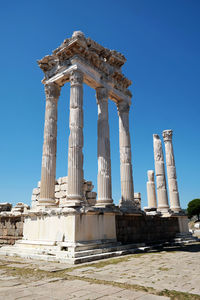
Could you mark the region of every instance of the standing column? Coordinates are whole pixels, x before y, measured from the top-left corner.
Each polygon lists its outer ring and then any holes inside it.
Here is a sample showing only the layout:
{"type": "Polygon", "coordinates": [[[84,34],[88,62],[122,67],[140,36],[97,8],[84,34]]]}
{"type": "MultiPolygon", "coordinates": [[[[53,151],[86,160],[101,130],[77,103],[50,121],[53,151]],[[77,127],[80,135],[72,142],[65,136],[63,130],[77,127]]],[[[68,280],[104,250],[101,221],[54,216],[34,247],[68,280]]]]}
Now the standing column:
{"type": "Polygon", "coordinates": [[[70,77],[71,88],[70,91],[70,117],[69,124],[70,130],[68,154],[68,193],[67,197],[66,206],[80,206],[83,198],[83,155],[82,151],[83,145],[83,75],[80,71],[76,70],[71,72],[70,77]]]}
{"type": "Polygon", "coordinates": [[[168,212],[169,209],[167,192],[166,185],[165,170],[163,154],[162,146],[161,141],[158,135],[154,133],[153,138],[154,155],[155,169],[156,179],[157,189],[158,209],[158,211],[164,212],[162,213],[168,212]]]}
{"type": "Polygon", "coordinates": [[[119,121],[119,135],[120,157],[120,164],[121,186],[121,195],[120,206],[130,206],[134,207],[135,206],[134,201],[134,195],[133,178],[132,173],[131,152],[131,147],[129,129],[129,111],[130,107],[128,103],[124,102],[122,102],[117,105],[118,109],[119,121]]]}
{"type": "Polygon", "coordinates": [[[44,138],[43,149],[42,162],[41,179],[40,194],[39,205],[46,206],[51,206],[55,205],[55,186],[56,164],[56,160],[57,138],[57,103],[60,93],[60,88],[56,83],[52,83],[45,85],[46,103],[45,119],[44,132],[44,138]]]}
{"type": "Polygon", "coordinates": [[[95,206],[104,206],[113,205],[112,194],[111,171],[110,147],[109,125],[108,118],[108,93],[107,89],[103,87],[96,88],[96,96],[98,108],[98,146],[97,144],[98,150],[98,175],[97,179],[98,183],[98,194],[97,192],[98,198],[95,206]]]}
{"type": "Polygon", "coordinates": [[[177,182],[176,171],[174,156],[172,141],[172,137],[173,131],[171,130],[164,130],[163,133],[163,137],[165,145],[166,162],[167,168],[168,183],[169,191],[170,204],[170,208],[172,211],[177,212],[181,211],[177,182]]]}
{"type": "Polygon", "coordinates": [[[156,209],[157,207],[156,195],[155,188],[154,175],[154,171],[152,170],[148,170],[147,175],[148,175],[147,190],[148,206],[149,209],[156,209]]]}

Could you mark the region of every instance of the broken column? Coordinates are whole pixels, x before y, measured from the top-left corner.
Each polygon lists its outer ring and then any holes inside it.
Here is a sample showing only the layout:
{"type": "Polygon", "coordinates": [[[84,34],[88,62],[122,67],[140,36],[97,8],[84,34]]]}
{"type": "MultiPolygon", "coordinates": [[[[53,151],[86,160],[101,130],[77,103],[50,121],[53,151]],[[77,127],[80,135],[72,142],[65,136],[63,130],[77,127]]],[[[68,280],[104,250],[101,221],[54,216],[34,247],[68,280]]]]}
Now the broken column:
{"type": "Polygon", "coordinates": [[[44,133],[44,137],[43,150],[42,161],[41,180],[40,197],[39,201],[39,205],[47,207],[56,205],[55,200],[55,187],[56,165],[56,160],[57,138],[57,103],[60,93],[60,87],[55,83],[45,84],[46,102],[45,120],[44,133]]]}
{"type": "Polygon", "coordinates": [[[165,213],[169,211],[168,198],[166,186],[165,170],[163,154],[162,146],[161,141],[158,135],[154,133],[153,138],[154,158],[155,166],[156,182],[157,188],[157,192],[158,208],[157,210],[163,213],[165,213]]]}
{"type": "Polygon", "coordinates": [[[163,138],[165,145],[166,164],[167,168],[168,185],[169,189],[170,209],[175,212],[177,212],[181,211],[178,188],[177,182],[176,171],[174,155],[172,141],[172,137],[173,131],[171,130],[164,130],[162,134],[163,134],[163,138]]]}
{"type": "Polygon", "coordinates": [[[152,210],[156,210],[157,206],[156,195],[155,188],[154,175],[154,171],[152,170],[148,170],[147,175],[148,176],[147,189],[148,206],[148,209],[152,210]]]}
{"type": "Polygon", "coordinates": [[[120,206],[124,206],[124,207],[128,206],[134,207],[134,195],[133,178],[132,174],[131,151],[131,146],[129,128],[129,111],[130,107],[128,103],[124,101],[117,104],[119,119],[119,133],[120,155],[120,164],[121,186],[121,195],[120,206]]]}
{"type": "Polygon", "coordinates": [[[83,198],[83,155],[82,151],[83,145],[83,76],[82,72],[78,71],[79,70],[75,70],[70,73],[70,81],[71,85],[70,92],[70,118],[69,122],[70,132],[68,150],[68,191],[66,205],[69,206],[80,206],[82,202],[83,198]]]}
{"type": "Polygon", "coordinates": [[[98,196],[96,204],[98,206],[107,206],[113,204],[112,195],[111,171],[110,147],[109,123],[108,120],[108,92],[106,88],[102,87],[98,87],[96,90],[96,94],[98,109],[98,166],[98,190],[97,194],[98,196]]]}

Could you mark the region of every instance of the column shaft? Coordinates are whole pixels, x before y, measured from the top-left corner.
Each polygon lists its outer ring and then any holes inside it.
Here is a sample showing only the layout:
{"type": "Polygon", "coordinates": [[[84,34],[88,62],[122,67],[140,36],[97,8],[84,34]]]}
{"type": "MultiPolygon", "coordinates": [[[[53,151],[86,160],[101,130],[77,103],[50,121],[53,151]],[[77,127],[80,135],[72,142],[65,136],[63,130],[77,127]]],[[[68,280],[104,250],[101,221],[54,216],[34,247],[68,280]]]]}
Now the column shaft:
{"type": "Polygon", "coordinates": [[[126,103],[122,102],[118,104],[119,126],[119,135],[120,157],[120,164],[121,186],[121,196],[120,205],[123,206],[133,206],[134,208],[134,193],[133,178],[132,173],[131,152],[131,147],[129,129],[129,112],[130,106],[126,103]]]}
{"type": "Polygon", "coordinates": [[[68,192],[66,205],[71,206],[80,206],[83,198],[83,155],[82,151],[83,145],[83,74],[79,71],[71,71],[70,78],[71,87],[70,92],[70,120],[69,122],[70,132],[68,150],[68,192]]]}
{"type": "Polygon", "coordinates": [[[155,169],[156,179],[157,189],[158,209],[158,211],[164,212],[168,212],[169,209],[167,192],[166,185],[165,169],[164,162],[162,146],[161,141],[158,135],[154,133],[153,138],[154,155],[155,169]]]}
{"type": "Polygon", "coordinates": [[[108,118],[108,93],[106,89],[102,87],[96,88],[96,94],[98,109],[98,146],[97,144],[98,152],[98,174],[97,178],[98,184],[98,198],[96,204],[98,206],[105,206],[113,204],[112,195],[111,171],[110,145],[109,125],[108,118]]]}
{"type": "Polygon", "coordinates": [[[170,209],[175,212],[177,212],[181,211],[178,188],[177,182],[176,171],[174,155],[172,141],[172,134],[173,134],[172,130],[166,130],[164,131],[163,132],[163,137],[165,145],[166,162],[167,168],[168,183],[169,191],[170,205],[170,209]]]}
{"type": "Polygon", "coordinates": [[[148,206],[149,209],[152,209],[157,208],[156,194],[155,189],[154,175],[154,171],[152,170],[148,170],[147,175],[148,175],[147,190],[148,206]]]}
{"type": "Polygon", "coordinates": [[[40,194],[39,205],[46,206],[50,206],[55,205],[55,186],[56,164],[56,160],[57,138],[57,103],[60,93],[60,88],[56,83],[52,83],[45,86],[46,100],[45,122],[44,129],[44,136],[43,151],[42,160],[41,181],[40,194]]]}

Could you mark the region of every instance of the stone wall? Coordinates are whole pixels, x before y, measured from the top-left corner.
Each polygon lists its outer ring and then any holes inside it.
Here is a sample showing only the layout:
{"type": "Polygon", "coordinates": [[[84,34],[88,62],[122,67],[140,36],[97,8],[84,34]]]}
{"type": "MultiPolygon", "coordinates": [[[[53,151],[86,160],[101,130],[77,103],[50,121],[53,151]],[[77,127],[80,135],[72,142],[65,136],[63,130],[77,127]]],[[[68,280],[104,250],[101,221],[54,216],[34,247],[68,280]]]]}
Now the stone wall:
{"type": "Polygon", "coordinates": [[[168,241],[174,238],[179,231],[179,225],[177,217],[167,217],[151,216],[147,216],[143,215],[139,216],[125,214],[123,215],[116,215],[116,226],[117,240],[123,244],[128,243],[152,243],[162,241],[168,241]]]}
{"type": "Polygon", "coordinates": [[[11,215],[13,214],[2,216],[4,215],[0,214],[0,246],[6,244],[14,244],[16,240],[22,239],[23,235],[23,223],[24,219],[21,215],[17,216],[11,215]]]}
{"type": "Polygon", "coordinates": [[[17,203],[12,209],[12,204],[8,203],[0,203],[0,246],[1,246],[5,244],[14,244],[16,240],[22,239],[23,235],[23,228],[24,218],[23,213],[27,211],[30,207],[27,205],[23,203],[17,203]]]}
{"type": "MultiPolygon", "coordinates": [[[[55,198],[60,207],[62,207],[62,202],[63,204],[66,200],[68,188],[68,178],[67,176],[65,177],[61,177],[56,180],[55,185],[55,198]]],[[[87,205],[91,206],[95,205],[97,193],[92,191],[94,187],[91,181],[88,181],[84,180],[83,185],[83,199],[85,203],[86,207],[87,205]]],[[[39,180],[37,188],[34,188],[32,194],[32,199],[31,197],[32,203],[32,208],[33,208],[37,205],[39,197],[40,197],[40,182],[39,180]]]]}

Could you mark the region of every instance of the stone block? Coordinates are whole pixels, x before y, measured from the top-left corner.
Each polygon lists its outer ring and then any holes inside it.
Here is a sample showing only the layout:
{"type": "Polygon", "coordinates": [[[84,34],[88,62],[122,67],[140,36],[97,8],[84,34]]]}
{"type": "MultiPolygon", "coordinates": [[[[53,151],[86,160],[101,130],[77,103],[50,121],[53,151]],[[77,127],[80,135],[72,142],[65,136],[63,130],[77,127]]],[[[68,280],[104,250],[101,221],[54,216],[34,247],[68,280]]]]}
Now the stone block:
{"type": "Polygon", "coordinates": [[[164,162],[162,161],[155,161],[155,172],[156,176],[161,175],[163,175],[165,172],[164,162]]]}
{"type": "Polygon", "coordinates": [[[68,176],[63,177],[61,179],[61,183],[67,183],[68,181],[68,176]]]}
{"type": "Polygon", "coordinates": [[[32,195],[31,199],[32,201],[36,201],[37,199],[37,195],[32,195]]]}
{"type": "Polygon", "coordinates": [[[60,190],[63,191],[67,191],[68,187],[68,184],[61,184],[60,186],[60,190]]]}
{"type": "Polygon", "coordinates": [[[87,192],[86,194],[86,198],[91,199],[96,199],[97,193],[95,192],[87,192]]]}
{"type": "Polygon", "coordinates": [[[55,186],[55,192],[59,192],[60,190],[60,186],[61,185],[57,184],[55,186]]]}
{"type": "Polygon", "coordinates": [[[33,195],[36,195],[40,194],[40,189],[38,188],[34,188],[32,192],[33,195]]]}
{"type": "Polygon", "coordinates": [[[11,211],[12,207],[12,204],[6,202],[4,203],[0,203],[0,212],[3,211],[11,211]]]}
{"type": "Polygon", "coordinates": [[[62,178],[61,177],[57,179],[57,183],[60,185],[62,182],[62,178]]]}

